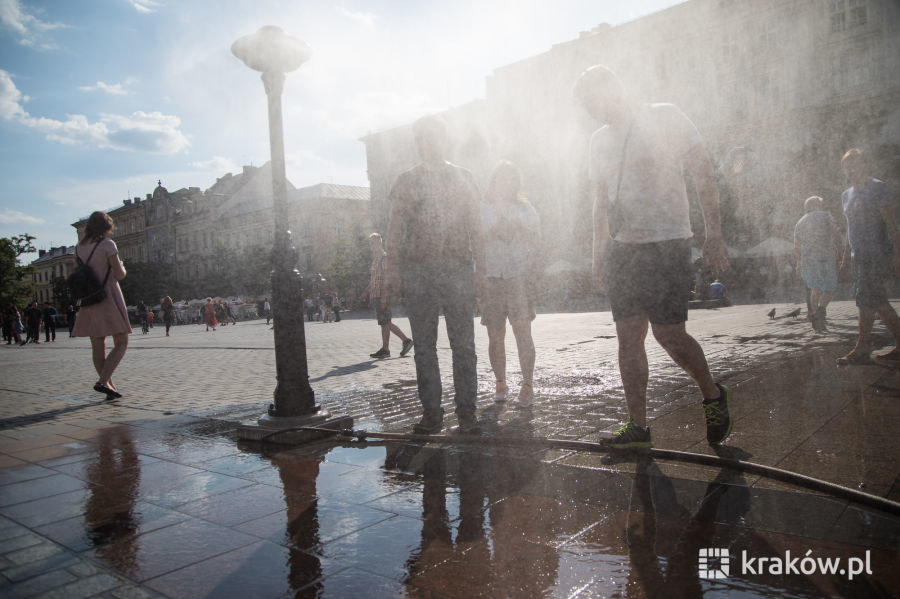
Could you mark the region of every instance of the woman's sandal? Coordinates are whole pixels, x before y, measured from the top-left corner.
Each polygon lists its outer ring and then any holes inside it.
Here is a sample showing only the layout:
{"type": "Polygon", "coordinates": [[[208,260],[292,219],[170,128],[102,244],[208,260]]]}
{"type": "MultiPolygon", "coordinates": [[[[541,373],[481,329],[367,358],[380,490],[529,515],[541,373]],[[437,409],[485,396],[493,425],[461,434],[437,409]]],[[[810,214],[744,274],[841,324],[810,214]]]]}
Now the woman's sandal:
{"type": "Polygon", "coordinates": [[[508,389],[505,381],[501,380],[497,380],[495,388],[494,399],[495,402],[506,402],[508,394],[508,389]]]}
{"type": "Polygon", "coordinates": [[[855,354],[851,353],[836,359],[836,364],[840,366],[855,365],[860,365],[871,364],[872,362],[871,358],[866,354],[855,354]]]}
{"type": "Polygon", "coordinates": [[[94,385],[93,389],[98,392],[106,395],[108,399],[117,399],[122,397],[122,395],[116,391],[106,385],[99,382],[94,385]]]}
{"type": "Polygon", "coordinates": [[[514,402],[517,407],[526,408],[531,407],[534,396],[532,383],[522,383],[519,395],[514,402]],[[527,388],[528,390],[523,396],[523,390],[527,388]]]}

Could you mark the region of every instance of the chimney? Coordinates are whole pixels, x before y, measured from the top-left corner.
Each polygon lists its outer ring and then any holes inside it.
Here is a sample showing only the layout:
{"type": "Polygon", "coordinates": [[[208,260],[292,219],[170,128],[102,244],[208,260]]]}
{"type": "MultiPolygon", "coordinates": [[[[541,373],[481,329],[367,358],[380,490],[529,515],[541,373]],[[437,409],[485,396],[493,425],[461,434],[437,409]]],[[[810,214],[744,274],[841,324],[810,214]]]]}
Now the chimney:
{"type": "Polygon", "coordinates": [[[132,204],[132,200],[130,199],[123,200],[123,206],[128,206],[132,204]]]}
{"type": "Polygon", "coordinates": [[[244,165],[242,168],[242,174],[246,176],[250,174],[254,168],[251,166],[244,165]]]}
{"type": "Polygon", "coordinates": [[[150,200],[152,199],[152,195],[151,193],[147,193],[146,196],[146,200],[150,200]]]}
{"type": "Polygon", "coordinates": [[[43,249],[39,249],[39,258],[44,256],[47,253],[46,250],[43,249]]]}

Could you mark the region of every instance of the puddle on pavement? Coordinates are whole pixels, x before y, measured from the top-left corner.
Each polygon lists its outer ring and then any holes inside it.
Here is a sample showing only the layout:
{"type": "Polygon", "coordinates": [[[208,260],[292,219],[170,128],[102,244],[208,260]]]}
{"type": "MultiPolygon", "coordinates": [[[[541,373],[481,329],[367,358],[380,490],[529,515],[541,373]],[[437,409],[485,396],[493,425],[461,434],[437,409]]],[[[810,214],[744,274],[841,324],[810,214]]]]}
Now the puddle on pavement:
{"type": "MultiPolygon", "coordinates": [[[[552,452],[526,448],[444,447],[404,442],[323,444],[286,448],[250,448],[204,435],[227,435],[230,423],[187,418],[89,430],[82,443],[60,442],[47,448],[36,440],[27,460],[0,470],[0,514],[170,597],[385,596],[602,596],[889,597],[900,587],[900,518],[818,494],[803,493],[784,485],[753,484],[737,471],[708,469],[693,476],[648,459],[613,465],[552,462],[552,452]],[[805,559],[840,561],[845,574],[811,571],[805,559]],[[849,567],[868,569],[850,580],[849,567]]],[[[896,441],[895,410],[897,371],[883,368],[876,382],[835,366],[830,352],[823,350],[775,364],[761,376],[738,382],[736,395],[755,399],[733,407],[738,418],[733,449],[763,456],[790,440],[792,455],[779,466],[822,478],[839,461],[849,487],[863,479],[873,488],[895,470],[896,441]]],[[[592,424],[616,404],[600,405],[619,383],[613,371],[574,371],[545,379],[543,386],[569,389],[569,400],[598,404],[589,416],[592,424]],[[598,393],[591,402],[571,389],[598,393]]],[[[566,418],[545,416],[558,407],[571,417],[573,407],[560,399],[534,417],[490,407],[478,413],[488,431],[530,438],[566,418]]],[[[694,404],[657,418],[660,442],[698,420],[694,404]]]]}
{"type": "Polygon", "coordinates": [[[544,452],[509,448],[427,446],[408,442],[325,444],[251,451],[206,440],[214,447],[184,463],[183,443],[174,445],[177,435],[122,426],[102,430],[92,441],[97,449],[82,460],[57,466],[84,483],[68,492],[1,508],[3,515],[34,526],[42,535],[172,597],[319,596],[419,596],[432,592],[441,596],[693,596],[716,592],[751,597],[879,596],[900,587],[896,565],[900,520],[853,508],[828,497],[749,487],[742,474],[722,469],[706,482],[669,477],[651,459],[641,459],[630,472],[545,463],[544,452]],[[865,558],[873,574],[856,577],[799,573],[785,575],[740,569],[740,555],[782,557],[789,551],[794,557],[865,558]],[[700,550],[726,548],[731,564],[709,558],[704,577],[699,570],[700,550]],[[884,529],[883,536],[868,534],[865,548],[858,546],[861,530],[884,529]],[[706,578],[711,570],[727,571],[726,579],[706,578]]]}

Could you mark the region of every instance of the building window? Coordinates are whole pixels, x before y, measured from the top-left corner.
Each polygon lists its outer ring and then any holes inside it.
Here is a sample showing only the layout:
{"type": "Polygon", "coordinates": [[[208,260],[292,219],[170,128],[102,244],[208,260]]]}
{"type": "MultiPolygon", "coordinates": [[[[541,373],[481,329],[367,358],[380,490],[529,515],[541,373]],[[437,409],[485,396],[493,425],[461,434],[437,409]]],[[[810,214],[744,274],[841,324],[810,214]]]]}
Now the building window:
{"type": "Polygon", "coordinates": [[[846,25],[844,12],[839,12],[831,15],[831,29],[832,33],[840,32],[844,30],[846,25]]]}
{"type": "Polygon", "coordinates": [[[861,26],[865,25],[867,22],[867,12],[865,6],[858,6],[850,9],[850,27],[861,26]]]}

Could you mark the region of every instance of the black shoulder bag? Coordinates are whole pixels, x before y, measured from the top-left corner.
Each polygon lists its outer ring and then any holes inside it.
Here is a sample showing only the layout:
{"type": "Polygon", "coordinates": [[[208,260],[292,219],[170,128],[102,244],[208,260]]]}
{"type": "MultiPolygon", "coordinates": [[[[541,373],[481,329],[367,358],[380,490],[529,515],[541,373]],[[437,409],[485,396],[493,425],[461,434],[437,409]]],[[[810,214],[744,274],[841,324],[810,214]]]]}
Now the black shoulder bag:
{"type": "Polygon", "coordinates": [[[76,250],[75,256],[77,263],[76,267],[66,280],[73,298],[80,307],[98,304],[106,297],[105,285],[108,279],[111,269],[109,265],[105,276],[101,284],[89,263],[100,241],[97,241],[86,262],[81,260],[76,250]]]}

